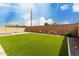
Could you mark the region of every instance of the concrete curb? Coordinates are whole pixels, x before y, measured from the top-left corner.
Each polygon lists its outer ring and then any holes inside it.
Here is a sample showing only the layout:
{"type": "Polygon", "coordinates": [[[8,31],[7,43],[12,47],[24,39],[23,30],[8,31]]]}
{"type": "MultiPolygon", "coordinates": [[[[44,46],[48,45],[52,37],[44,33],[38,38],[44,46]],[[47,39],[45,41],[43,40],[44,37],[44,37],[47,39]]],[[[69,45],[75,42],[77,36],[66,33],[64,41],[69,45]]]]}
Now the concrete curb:
{"type": "Polygon", "coordinates": [[[43,35],[54,36],[63,36],[61,35],[54,35],[41,33],[29,32],[19,32],[21,33],[18,32],[16,33],[7,33],[0,35],[1,36],[11,36],[19,34],[31,34],[29,33],[34,34],[38,34],[43,35]]]}
{"type": "Polygon", "coordinates": [[[67,36],[67,40],[68,48],[68,55],[71,56],[71,54],[69,42],[69,38],[67,36]]]}
{"type": "Polygon", "coordinates": [[[8,33],[0,35],[1,36],[11,36],[19,34],[29,34],[31,32],[23,32],[19,33],[8,33]]]}
{"type": "Polygon", "coordinates": [[[38,34],[43,35],[54,36],[63,36],[61,35],[55,35],[49,34],[41,33],[29,32],[32,34],[38,34]]]}

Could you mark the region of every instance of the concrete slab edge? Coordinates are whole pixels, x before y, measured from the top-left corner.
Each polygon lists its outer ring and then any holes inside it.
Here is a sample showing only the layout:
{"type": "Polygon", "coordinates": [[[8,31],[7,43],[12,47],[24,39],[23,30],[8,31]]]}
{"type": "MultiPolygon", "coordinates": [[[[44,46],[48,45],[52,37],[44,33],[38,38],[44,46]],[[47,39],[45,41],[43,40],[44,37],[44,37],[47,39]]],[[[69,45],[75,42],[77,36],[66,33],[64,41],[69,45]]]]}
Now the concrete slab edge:
{"type": "Polygon", "coordinates": [[[1,44],[0,45],[0,56],[7,56],[7,55],[3,48],[1,44]]]}
{"type": "Polygon", "coordinates": [[[69,42],[69,38],[67,36],[67,40],[68,48],[68,56],[71,56],[71,54],[69,42]]]}

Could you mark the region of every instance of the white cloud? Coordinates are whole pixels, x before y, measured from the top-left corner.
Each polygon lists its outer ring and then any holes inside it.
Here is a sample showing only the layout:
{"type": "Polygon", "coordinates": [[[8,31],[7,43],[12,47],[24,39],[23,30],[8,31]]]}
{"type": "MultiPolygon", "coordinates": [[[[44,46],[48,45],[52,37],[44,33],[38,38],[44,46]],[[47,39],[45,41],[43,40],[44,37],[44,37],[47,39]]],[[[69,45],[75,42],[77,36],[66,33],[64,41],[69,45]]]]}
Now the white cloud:
{"type": "MultiPolygon", "coordinates": [[[[19,5],[18,3],[19,9],[21,12],[22,18],[25,20],[30,20],[31,16],[31,10],[34,15],[37,11],[36,9],[38,9],[34,6],[36,5],[32,3],[20,3],[19,5]]],[[[32,16],[33,18],[33,15],[32,16]]]]}
{"type": "MultiPolygon", "coordinates": [[[[32,26],[43,26],[45,22],[46,23],[53,24],[55,22],[51,19],[48,19],[48,20],[44,17],[40,17],[40,19],[32,19],[32,26]]],[[[28,20],[22,20],[24,21],[23,25],[30,26],[31,26],[31,20],[30,19],[28,20]]],[[[6,24],[8,25],[12,25],[21,24],[21,23],[13,21],[6,24]]]]}
{"type": "MultiPolygon", "coordinates": [[[[51,10],[50,4],[40,3],[39,5],[38,3],[38,7],[39,11],[38,9],[39,12],[42,16],[48,13],[50,13],[51,13],[52,9],[51,10]]],[[[36,7],[36,9],[37,9],[37,8],[36,7]]],[[[48,15],[49,15],[50,14],[48,14],[48,15]]]]}
{"type": "Polygon", "coordinates": [[[3,16],[7,14],[11,11],[10,8],[11,10],[11,5],[9,4],[5,4],[1,3],[0,6],[0,16],[3,16]]]}
{"type": "Polygon", "coordinates": [[[0,3],[0,7],[11,7],[11,5],[9,4],[4,3],[0,3]]]}
{"type": "Polygon", "coordinates": [[[20,25],[20,23],[18,22],[12,21],[14,22],[10,22],[6,24],[8,25],[20,25]]]}
{"type": "Polygon", "coordinates": [[[74,3],[76,4],[73,4],[72,8],[74,12],[79,12],[79,3],[74,3]]]}
{"type": "Polygon", "coordinates": [[[69,22],[68,21],[64,21],[64,22],[61,23],[63,24],[69,24],[69,22]]]}
{"type": "Polygon", "coordinates": [[[27,13],[23,15],[23,19],[26,20],[30,20],[31,18],[31,13],[27,13]]]}
{"type": "Polygon", "coordinates": [[[19,6],[24,9],[28,8],[26,9],[28,9],[32,8],[34,4],[32,3],[20,3],[19,6]]]}
{"type": "Polygon", "coordinates": [[[45,22],[46,24],[46,19],[43,17],[42,16],[39,20],[40,25],[44,25],[45,22]]]}
{"type": "Polygon", "coordinates": [[[29,20],[27,20],[24,24],[24,25],[29,26],[31,26],[30,23],[31,25],[31,21],[29,20]]]}
{"type": "Polygon", "coordinates": [[[65,10],[69,9],[69,5],[67,4],[65,4],[61,6],[60,7],[61,10],[65,10]]]}
{"type": "Polygon", "coordinates": [[[48,20],[44,18],[46,17],[42,17],[38,20],[40,21],[40,25],[44,25],[44,23],[46,23],[53,24],[54,22],[52,19],[48,19],[48,20]]]}
{"type": "Polygon", "coordinates": [[[17,5],[19,6],[19,8],[24,12],[30,12],[31,10],[32,8],[32,10],[36,8],[35,7],[33,3],[21,3],[17,5]]]}
{"type": "MultiPolygon", "coordinates": [[[[48,20],[44,17],[40,17],[40,19],[32,19],[32,26],[43,26],[45,22],[46,23],[53,24],[55,22],[51,19],[48,19],[48,20]]],[[[25,20],[25,21],[24,25],[29,26],[31,26],[31,20],[25,20]]]]}
{"type": "Polygon", "coordinates": [[[48,18],[47,23],[52,24],[55,22],[51,19],[49,19],[48,18]]]}
{"type": "Polygon", "coordinates": [[[52,19],[48,19],[48,20],[44,18],[46,17],[42,17],[38,20],[40,21],[40,25],[44,25],[44,23],[46,23],[53,24],[54,22],[52,19]]]}
{"type": "MultiPolygon", "coordinates": [[[[33,13],[34,16],[37,16],[37,18],[38,18],[37,14],[38,14],[38,11],[41,15],[43,15],[48,12],[48,10],[51,10],[49,4],[43,4],[41,3],[41,4],[37,4],[36,5],[32,3],[28,3],[28,4],[27,3],[23,3],[23,4],[18,4],[19,5],[19,7],[21,9],[21,11],[24,11],[22,12],[22,17],[24,20],[25,21],[25,25],[30,26],[30,23],[31,21],[30,21],[30,17],[31,17],[31,9],[32,9],[33,13]],[[46,10],[48,8],[48,10],[46,10]],[[39,7],[41,7],[39,8],[39,7]],[[40,10],[39,10],[40,9],[40,10]]],[[[34,19],[32,20],[33,22],[32,23],[33,23],[33,26],[36,26],[36,25],[44,25],[45,22],[52,24],[53,22],[52,19],[48,19],[47,21],[44,17],[41,17],[40,19],[34,19]]]]}
{"type": "MultiPolygon", "coordinates": [[[[32,19],[32,26],[37,26],[38,24],[38,20],[36,20],[32,19]]],[[[30,26],[31,26],[31,20],[26,20],[23,25],[30,26]]]]}

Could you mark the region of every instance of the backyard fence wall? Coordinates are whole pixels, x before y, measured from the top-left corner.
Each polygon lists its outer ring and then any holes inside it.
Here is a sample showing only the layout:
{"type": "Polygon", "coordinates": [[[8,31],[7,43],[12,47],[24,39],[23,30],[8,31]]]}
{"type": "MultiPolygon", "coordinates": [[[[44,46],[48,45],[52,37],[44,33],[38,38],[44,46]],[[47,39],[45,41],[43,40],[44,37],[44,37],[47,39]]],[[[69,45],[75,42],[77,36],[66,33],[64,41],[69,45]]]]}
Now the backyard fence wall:
{"type": "Polygon", "coordinates": [[[44,33],[57,35],[63,35],[67,32],[77,29],[78,29],[78,25],[76,24],[66,24],[64,25],[58,25],[46,26],[28,26],[25,28],[25,32],[31,32],[44,33]]]}
{"type": "Polygon", "coordinates": [[[77,28],[78,34],[79,37],[79,23],[78,26],[78,30],[77,28]]]}

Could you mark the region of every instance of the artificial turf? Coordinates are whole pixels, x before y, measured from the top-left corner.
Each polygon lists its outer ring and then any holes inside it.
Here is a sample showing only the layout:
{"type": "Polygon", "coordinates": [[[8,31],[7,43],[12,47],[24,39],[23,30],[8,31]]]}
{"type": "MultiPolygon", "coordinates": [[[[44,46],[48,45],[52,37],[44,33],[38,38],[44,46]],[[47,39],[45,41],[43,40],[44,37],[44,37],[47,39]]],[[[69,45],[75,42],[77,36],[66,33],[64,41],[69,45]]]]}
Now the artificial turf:
{"type": "Polygon", "coordinates": [[[46,35],[34,34],[18,34],[20,35],[8,36],[0,37],[0,43],[4,49],[7,55],[10,56],[53,56],[64,55],[64,56],[68,55],[67,50],[67,42],[65,38],[64,40],[64,36],[50,36],[46,35]]]}

